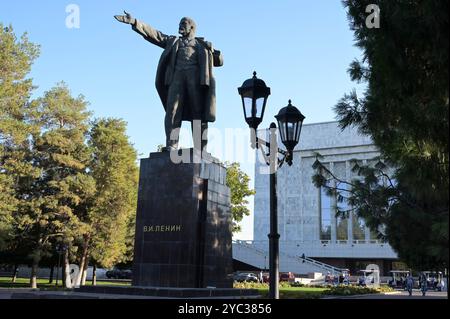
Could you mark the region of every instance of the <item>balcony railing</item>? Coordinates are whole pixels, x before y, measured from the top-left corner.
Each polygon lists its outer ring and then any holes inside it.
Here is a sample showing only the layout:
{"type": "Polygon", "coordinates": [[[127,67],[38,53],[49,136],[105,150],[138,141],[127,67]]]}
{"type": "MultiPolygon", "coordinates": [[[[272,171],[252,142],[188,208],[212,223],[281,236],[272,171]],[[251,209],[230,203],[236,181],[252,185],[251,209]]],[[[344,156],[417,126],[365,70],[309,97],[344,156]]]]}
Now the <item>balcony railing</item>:
{"type": "MultiPolygon", "coordinates": [[[[378,245],[383,246],[387,244],[385,241],[375,240],[338,240],[334,241],[330,240],[309,240],[305,241],[288,241],[291,243],[300,245],[301,244],[307,244],[312,245],[310,244],[329,245],[365,245],[369,244],[374,245],[378,245]]],[[[242,244],[253,245],[259,243],[265,243],[268,241],[263,241],[241,240],[233,240],[233,243],[238,243],[242,244]]]]}

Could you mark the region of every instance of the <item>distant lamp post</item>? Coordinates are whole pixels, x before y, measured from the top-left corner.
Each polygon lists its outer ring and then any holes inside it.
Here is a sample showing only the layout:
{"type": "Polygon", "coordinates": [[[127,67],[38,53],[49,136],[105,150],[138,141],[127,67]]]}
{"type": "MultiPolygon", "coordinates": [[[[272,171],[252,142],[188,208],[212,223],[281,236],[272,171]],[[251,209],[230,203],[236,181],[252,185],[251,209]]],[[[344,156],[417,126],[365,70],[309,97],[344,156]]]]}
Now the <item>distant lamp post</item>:
{"type": "MultiPolygon", "coordinates": [[[[58,264],[56,277],[56,281],[55,285],[58,286],[59,275],[59,271],[61,267],[61,257],[65,252],[67,249],[67,245],[63,244],[57,244],[56,246],[56,250],[58,254],[58,264]]],[[[63,275],[63,271],[61,271],[61,275],[63,278],[62,273],[63,275]]],[[[63,282],[63,279],[62,280],[63,282]]]]}
{"type": "Polygon", "coordinates": [[[287,161],[289,165],[292,165],[292,157],[293,151],[299,141],[300,135],[305,117],[297,108],[292,105],[292,101],[289,99],[289,104],[285,107],[280,110],[278,115],[274,117],[277,119],[282,142],[285,146],[288,152],[288,156],[287,161]]]}
{"type": "Polygon", "coordinates": [[[282,142],[286,146],[286,151],[278,148],[277,132],[277,127],[275,123],[271,123],[270,128],[270,138],[268,142],[258,137],[256,132],[263,119],[268,98],[271,93],[270,88],[266,86],[264,81],[256,77],[256,72],[254,72],[253,78],[246,80],[238,90],[239,94],[241,95],[244,114],[245,119],[251,130],[252,136],[251,140],[253,148],[260,149],[265,160],[266,164],[270,166],[270,222],[269,247],[269,276],[270,282],[269,297],[272,299],[279,299],[279,243],[277,205],[277,171],[286,161],[290,167],[292,164],[294,147],[298,144],[303,122],[305,118],[295,106],[293,106],[290,99],[288,106],[282,108],[276,118],[279,125],[279,130],[282,142]],[[282,155],[281,160],[277,155],[282,155]]]}

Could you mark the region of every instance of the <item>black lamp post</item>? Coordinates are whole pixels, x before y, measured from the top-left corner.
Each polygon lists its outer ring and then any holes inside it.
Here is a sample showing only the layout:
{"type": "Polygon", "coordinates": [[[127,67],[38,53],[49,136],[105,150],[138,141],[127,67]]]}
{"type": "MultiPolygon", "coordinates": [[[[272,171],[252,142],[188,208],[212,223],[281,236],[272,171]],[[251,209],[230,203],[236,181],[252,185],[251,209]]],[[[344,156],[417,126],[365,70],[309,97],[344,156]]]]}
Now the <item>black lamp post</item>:
{"type": "MultiPolygon", "coordinates": [[[[292,105],[292,101],[289,99],[289,105],[285,107],[280,110],[277,116],[275,116],[278,122],[282,142],[285,146],[288,151],[289,155],[291,155],[296,145],[298,144],[303,123],[305,117],[297,108],[292,105]]],[[[292,166],[292,157],[288,157],[288,163],[292,166]]]]}
{"type": "Polygon", "coordinates": [[[252,147],[260,149],[266,162],[270,167],[270,222],[269,247],[269,276],[270,282],[269,297],[272,299],[279,299],[279,242],[277,204],[277,171],[286,161],[291,167],[293,158],[293,151],[299,140],[303,122],[305,118],[297,108],[292,105],[291,100],[286,107],[282,108],[276,118],[279,124],[279,130],[282,142],[286,146],[286,151],[278,148],[277,132],[277,127],[275,123],[271,123],[270,128],[270,138],[269,142],[257,137],[256,130],[263,120],[268,97],[272,93],[263,80],[257,78],[255,71],[252,79],[246,80],[238,90],[242,98],[242,102],[245,119],[252,132],[252,147]],[[283,156],[280,159],[278,153],[283,156]],[[263,148],[268,152],[266,153],[263,148]]]}
{"type": "MultiPolygon", "coordinates": [[[[54,285],[58,286],[59,275],[59,271],[61,266],[61,257],[65,252],[67,250],[67,246],[64,244],[57,244],[56,246],[56,250],[58,254],[58,264],[56,278],[56,284],[54,285]]],[[[61,275],[63,278],[63,271],[61,271],[61,275]]],[[[63,282],[63,279],[62,280],[63,282]]]]}
{"type": "Polygon", "coordinates": [[[256,143],[257,143],[256,135],[256,131],[258,127],[261,123],[263,119],[267,102],[268,97],[271,93],[270,88],[266,86],[265,82],[262,80],[257,78],[255,71],[253,74],[253,78],[246,80],[240,88],[238,88],[239,94],[241,95],[244,114],[245,119],[251,130],[252,138],[252,147],[258,147],[256,143]]]}

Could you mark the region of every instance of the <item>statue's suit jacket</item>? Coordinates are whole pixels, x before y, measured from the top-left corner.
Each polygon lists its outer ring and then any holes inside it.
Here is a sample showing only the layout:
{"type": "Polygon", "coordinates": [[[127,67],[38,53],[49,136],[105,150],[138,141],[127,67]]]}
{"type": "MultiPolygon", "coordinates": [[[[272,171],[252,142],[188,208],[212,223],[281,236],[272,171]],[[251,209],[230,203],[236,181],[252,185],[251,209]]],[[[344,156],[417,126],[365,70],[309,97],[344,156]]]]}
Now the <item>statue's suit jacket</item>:
{"type": "MultiPolygon", "coordinates": [[[[169,87],[172,82],[175,70],[176,57],[179,45],[179,37],[166,35],[146,24],[137,20],[132,26],[133,30],[142,35],[148,41],[164,49],[158,65],[156,80],[156,87],[165,110],[167,104],[169,87]]],[[[203,121],[210,122],[215,122],[216,116],[216,107],[215,80],[212,72],[213,66],[223,66],[223,59],[220,51],[213,50],[211,44],[205,41],[201,38],[196,38],[197,44],[197,50],[199,58],[200,84],[205,88],[203,112],[203,121]]],[[[192,121],[191,108],[187,101],[183,101],[183,121],[192,121]]]]}

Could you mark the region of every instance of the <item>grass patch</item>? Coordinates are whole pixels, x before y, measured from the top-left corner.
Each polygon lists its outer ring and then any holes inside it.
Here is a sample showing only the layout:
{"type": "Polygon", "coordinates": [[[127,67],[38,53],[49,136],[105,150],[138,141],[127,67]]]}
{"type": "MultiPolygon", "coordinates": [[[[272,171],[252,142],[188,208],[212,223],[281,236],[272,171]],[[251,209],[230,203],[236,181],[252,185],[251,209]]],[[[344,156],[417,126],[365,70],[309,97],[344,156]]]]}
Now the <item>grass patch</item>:
{"type": "MultiPolygon", "coordinates": [[[[16,282],[12,283],[11,277],[0,277],[0,288],[30,288],[30,278],[17,278],[16,282]]],[[[58,284],[58,288],[55,284],[56,280],[55,278],[52,284],[50,284],[48,279],[37,279],[37,284],[39,289],[46,290],[67,290],[61,286],[62,284],[61,279],[59,279],[58,284]]],[[[97,281],[97,286],[131,286],[131,282],[120,282],[116,281],[112,282],[108,281],[97,281]]],[[[85,286],[91,286],[93,282],[87,281],[85,286]]]]}
{"type": "MultiPolygon", "coordinates": [[[[317,299],[322,297],[325,295],[323,294],[328,288],[298,287],[293,287],[287,283],[280,283],[280,299],[317,299]]],[[[242,289],[256,289],[264,300],[269,297],[269,284],[253,283],[235,283],[233,288],[242,289]]]]}
{"type": "MultiPolygon", "coordinates": [[[[322,288],[297,287],[280,287],[279,293],[281,299],[318,299],[324,296],[326,289],[322,288]]],[[[269,288],[263,290],[263,289],[259,290],[263,298],[268,298],[269,294],[269,288]]]]}

